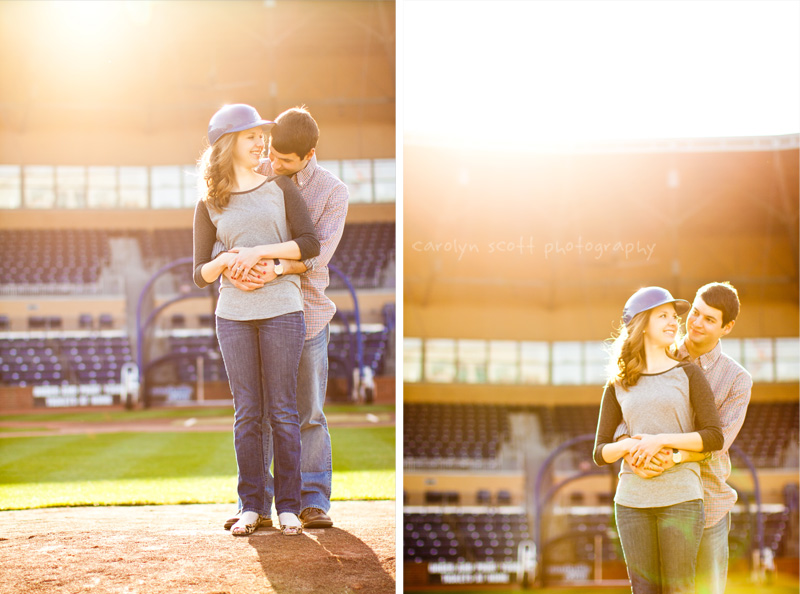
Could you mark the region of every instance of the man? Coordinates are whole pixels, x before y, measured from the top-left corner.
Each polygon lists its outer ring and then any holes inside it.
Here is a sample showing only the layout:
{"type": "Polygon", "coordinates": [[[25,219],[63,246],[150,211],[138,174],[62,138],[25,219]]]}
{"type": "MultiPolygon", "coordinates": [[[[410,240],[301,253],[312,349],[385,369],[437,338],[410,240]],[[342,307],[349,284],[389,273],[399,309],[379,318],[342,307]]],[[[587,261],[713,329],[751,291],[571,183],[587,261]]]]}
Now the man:
{"type": "Polygon", "coordinates": [[[696,579],[696,594],[724,594],[727,577],[728,555],[728,536],[730,528],[730,512],[737,499],[737,493],[726,483],[731,471],[729,449],[742,426],[750,399],[752,384],[752,377],[740,364],[722,352],[720,339],[732,331],[741,306],[735,288],[727,282],[714,282],[701,287],[697,292],[686,322],[686,335],[678,351],[679,357],[693,362],[702,368],[714,394],[724,437],[724,445],[722,450],[706,454],[676,450],[663,451],[650,462],[658,464],[647,469],[634,466],[629,456],[624,457],[637,475],[650,479],[678,463],[697,461],[700,465],[704,494],[705,526],[698,553],[696,579]]]}
{"type": "MultiPolygon", "coordinates": [[[[298,372],[297,399],[301,433],[301,472],[302,482],[300,518],[305,528],[328,528],[334,524],[329,516],[332,473],[331,441],[323,408],[327,384],[329,324],[337,308],[324,292],[329,283],[328,264],[342,236],[348,205],[348,190],[344,183],[331,173],[318,165],[315,152],[319,131],[316,122],[304,107],[290,109],[279,115],[270,131],[268,159],[263,160],[257,171],[266,176],[281,175],[290,177],[298,187],[306,203],[320,242],[320,256],[304,261],[283,260],[266,262],[268,271],[265,277],[255,282],[230,280],[236,287],[245,290],[254,290],[281,274],[300,274],[304,303],[306,337],[298,372]]],[[[272,442],[269,424],[265,422],[263,439],[267,482],[267,507],[271,508],[274,491],[273,478],[269,470],[272,459],[272,442]]],[[[238,518],[233,517],[224,524],[228,530],[238,518]]],[[[271,519],[261,523],[271,527],[271,519]]]]}

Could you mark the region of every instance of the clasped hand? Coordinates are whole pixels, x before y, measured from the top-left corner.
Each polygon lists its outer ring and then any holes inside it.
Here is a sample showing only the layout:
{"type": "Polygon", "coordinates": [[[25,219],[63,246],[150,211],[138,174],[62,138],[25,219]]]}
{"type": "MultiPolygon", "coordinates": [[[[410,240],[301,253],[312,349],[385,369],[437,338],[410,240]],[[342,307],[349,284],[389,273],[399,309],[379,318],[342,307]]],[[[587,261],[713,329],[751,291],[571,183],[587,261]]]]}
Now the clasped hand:
{"type": "MultiPolygon", "coordinates": [[[[261,288],[268,282],[274,280],[277,276],[274,271],[274,264],[272,259],[261,259],[256,261],[251,267],[238,270],[241,261],[238,259],[239,253],[236,258],[232,258],[223,272],[235,288],[246,291],[250,291],[261,288]]],[[[233,249],[231,252],[236,253],[233,249]]]]}
{"type": "Polygon", "coordinates": [[[259,252],[254,248],[242,247],[244,248],[233,248],[227,252],[234,256],[229,260],[228,267],[230,271],[230,280],[241,280],[247,278],[251,270],[261,259],[259,252]]]}
{"type": "Polygon", "coordinates": [[[633,442],[625,459],[636,474],[644,478],[651,478],[659,475],[674,464],[672,457],[672,449],[664,447],[659,435],[644,435],[640,434],[632,437],[633,442]]]}

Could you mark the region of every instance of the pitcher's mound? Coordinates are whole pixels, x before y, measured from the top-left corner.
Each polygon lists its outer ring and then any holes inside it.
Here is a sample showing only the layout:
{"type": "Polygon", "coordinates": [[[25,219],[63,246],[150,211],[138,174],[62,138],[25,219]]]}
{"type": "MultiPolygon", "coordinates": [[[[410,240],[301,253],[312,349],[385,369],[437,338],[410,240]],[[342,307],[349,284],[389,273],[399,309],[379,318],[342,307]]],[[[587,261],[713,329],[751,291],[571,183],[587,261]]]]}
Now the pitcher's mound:
{"type": "Polygon", "coordinates": [[[347,502],[333,502],[330,513],[334,528],[309,530],[299,536],[283,536],[277,528],[261,528],[250,537],[234,537],[221,526],[236,508],[231,504],[156,506],[60,508],[0,512],[0,593],[76,593],[153,594],[198,593],[202,594],[309,593],[343,594],[348,593],[394,594],[395,590],[395,501],[347,502]]]}

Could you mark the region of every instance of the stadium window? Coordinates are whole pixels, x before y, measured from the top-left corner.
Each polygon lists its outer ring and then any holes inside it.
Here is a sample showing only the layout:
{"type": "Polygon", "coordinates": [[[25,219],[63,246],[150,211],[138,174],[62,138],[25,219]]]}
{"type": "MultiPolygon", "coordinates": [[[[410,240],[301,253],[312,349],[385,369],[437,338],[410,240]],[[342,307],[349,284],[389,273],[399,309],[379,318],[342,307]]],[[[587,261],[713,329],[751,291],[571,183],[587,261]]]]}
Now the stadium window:
{"type": "Polygon", "coordinates": [[[584,357],[584,383],[591,385],[603,385],[607,378],[606,376],[609,357],[604,341],[589,341],[583,343],[584,357]]]}
{"type": "Polygon", "coordinates": [[[73,209],[85,208],[86,204],[87,184],[87,175],[86,168],[81,166],[56,166],[56,208],[73,209]]]}
{"type": "Polygon", "coordinates": [[[340,179],[342,178],[341,169],[341,165],[340,161],[334,160],[318,160],[317,162],[318,166],[322,167],[330,172],[340,179]]]}
{"type": "Polygon", "coordinates": [[[800,380],[800,340],[795,337],[791,338],[775,338],[775,380],[781,382],[796,382],[800,380]]]}
{"type": "Polygon", "coordinates": [[[742,363],[742,346],[741,339],[733,338],[725,338],[720,340],[721,351],[738,362],[742,363]]]}
{"type": "Polygon", "coordinates": [[[581,342],[554,342],[552,352],[552,385],[571,385],[583,383],[582,346],[581,342]]]}
{"type": "Polygon", "coordinates": [[[87,205],[90,208],[113,208],[117,207],[119,200],[118,171],[116,167],[98,166],[90,166],[88,169],[88,182],[87,205]]]}
{"type": "Polygon", "coordinates": [[[515,341],[489,341],[488,381],[491,383],[506,384],[515,384],[519,382],[520,368],[520,352],[519,343],[515,341]]]}
{"type": "Polygon", "coordinates": [[[181,168],[177,166],[157,166],[151,168],[151,208],[180,208],[182,200],[181,179],[181,168]]]}
{"type": "Polygon", "coordinates": [[[342,180],[348,187],[350,203],[367,203],[373,201],[372,182],[372,168],[370,160],[346,160],[342,162],[342,180]]]}
{"type": "Polygon", "coordinates": [[[122,208],[147,208],[148,204],[148,172],[147,167],[126,166],[119,169],[119,175],[120,197],[119,206],[122,208]]]}
{"type": "Polygon", "coordinates": [[[743,339],[743,361],[739,361],[750,373],[754,381],[770,382],[774,380],[773,341],[770,339],[743,339]]]}
{"type": "Polygon", "coordinates": [[[36,209],[45,209],[53,207],[55,200],[55,168],[52,166],[25,166],[23,169],[24,207],[36,209]]]}
{"type": "Polygon", "coordinates": [[[395,202],[396,198],[396,164],[394,159],[377,159],[373,161],[374,169],[374,196],[375,202],[395,202]]]}
{"type": "Polygon", "coordinates": [[[422,362],[423,358],[422,349],[422,340],[419,338],[404,338],[404,353],[403,378],[404,382],[420,382],[422,379],[422,362]]]}
{"type": "Polygon", "coordinates": [[[522,342],[520,345],[520,379],[522,383],[529,384],[548,384],[550,375],[549,372],[549,344],[545,342],[522,342]]]}
{"type": "Polygon", "coordinates": [[[457,381],[465,383],[486,383],[487,379],[487,345],[485,340],[459,340],[457,344],[457,381]]]}
{"type": "Polygon", "coordinates": [[[182,190],[183,200],[182,206],[194,208],[198,201],[198,191],[199,174],[197,165],[185,165],[180,167],[181,171],[182,190]]]}
{"type": "Polygon", "coordinates": [[[21,204],[22,189],[21,178],[21,167],[17,165],[0,165],[0,208],[9,209],[19,208],[21,204]]]}
{"type": "Polygon", "coordinates": [[[451,339],[428,339],[425,341],[424,366],[424,381],[436,383],[451,383],[455,381],[456,375],[456,359],[455,340],[451,339]]]}

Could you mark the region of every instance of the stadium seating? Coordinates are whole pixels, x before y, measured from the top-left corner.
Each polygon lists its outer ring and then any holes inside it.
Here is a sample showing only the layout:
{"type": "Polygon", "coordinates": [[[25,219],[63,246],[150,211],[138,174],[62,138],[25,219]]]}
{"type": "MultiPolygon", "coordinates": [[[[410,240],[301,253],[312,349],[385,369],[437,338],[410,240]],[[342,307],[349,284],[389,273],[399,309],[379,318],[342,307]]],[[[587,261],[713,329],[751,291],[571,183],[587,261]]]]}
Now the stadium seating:
{"type": "MultiPolygon", "coordinates": [[[[110,265],[112,252],[110,240],[117,237],[134,239],[138,242],[143,264],[147,270],[153,271],[176,259],[192,256],[192,230],[188,228],[171,229],[107,231],[98,229],[4,230],[0,235],[0,251],[7,256],[0,264],[3,292],[9,294],[83,292],[90,292],[85,285],[97,285],[103,270],[110,265]]],[[[346,274],[355,288],[394,287],[394,276],[387,272],[395,257],[395,222],[372,222],[368,223],[353,223],[346,226],[339,246],[331,262],[346,274]]],[[[342,289],[345,285],[339,276],[332,273],[330,289],[342,289]]],[[[185,271],[173,271],[172,276],[187,278],[185,271]]]]}
{"type": "MultiPolygon", "coordinates": [[[[456,562],[493,560],[499,562],[516,560],[518,542],[532,538],[525,514],[476,513],[465,510],[445,513],[404,513],[404,561],[413,563],[445,561],[456,562]]],[[[624,561],[610,508],[608,513],[573,513],[566,516],[563,530],[556,535],[548,549],[545,561],[550,563],[577,562],[593,562],[595,558],[596,535],[602,535],[602,557],[604,561],[624,561]]],[[[783,511],[763,513],[764,543],[776,556],[787,557],[796,556],[797,529],[791,521],[797,517],[788,506],[783,511]]],[[[753,535],[754,516],[737,509],[732,515],[731,544],[732,557],[741,556],[753,535]]]]}
{"type": "Polygon", "coordinates": [[[47,229],[49,230],[4,230],[0,237],[0,250],[5,256],[0,264],[0,277],[5,285],[69,284],[83,284],[96,282],[103,267],[110,262],[109,232],[104,230],[47,229]]]}
{"type": "MultiPolygon", "coordinates": [[[[386,356],[389,349],[391,336],[388,329],[375,332],[362,332],[362,355],[364,365],[371,368],[375,376],[384,375],[386,363],[386,356]]],[[[330,337],[329,352],[332,362],[329,377],[347,377],[350,361],[355,362],[356,339],[354,334],[346,332],[332,332],[330,337]]]]}
{"type": "Polygon", "coordinates": [[[444,561],[456,562],[493,560],[499,562],[516,560],[519,541],[531,539],[525,514],[514,514],[458,512],[445,514],[439,513],[405,513],[404,518],[404,560],[413,563],[444,561]]]}
{"type": "MultiPolygon", "coordinates": [[[[796,447],[800,422],[798,418],[798,406],[794,403],[758,403],[749,404],[747,415],[735,443],[751,460],[757,468],[782,468],[786,466],[792,448],[796,447]]],[[[585,434],[594,434],[600,407],[595,405],[537,407],[546,446],[551,448],[573,437],[585,434]]],[[[586,458],[586,452],[576,448],[572,454],[573,467],[586,458]]],[[[734,464],[743,462],[734,455],[734,464]]]]}
{"type": "Polygon", "coordinates": [[[21,338],[0,340],[0,383],[8,385],[44,385],[118,383],[122,366],[134,359],[126,337],[92,337],[88,336],[80,338],[21,338]]]}
{"type": "MultiPolygon", "coordinates": [[[[204,376],[207,381],[228,381],[216,338],[206,335],[198,336],[170,337],[170,352],[186,354],[186,358],[178,363],[179,377],[180,381],[193,382],[197,381],[196,359],[198,355],[204,357],[204,376]]],[[[347,377],[347,366],[343,363],[348,361],[354,345],[354,337],[344,333],[332,333],[329,345],[329,355],[331,362],[330,377],[347,377]]],[[[382,375],[384,371],[387,342],[386,330],[378,332],[368,332],[363,334],[364,344],[364,363],[372,368],[375,375],[382,375]]]]}
{"type": "MultiPolygon", "coordinates": [[[[506,560],[515,556],[519,538],[508,538],[505,543],[497,532],[492,535],[478,529],[479,523],[466,526],[455,519],[468,517],[467,508],[454,512],[444,507],[440,513],[405,513],[404,550],[405,561],[411,563],[446,561],[506,560]]],[[[482,451],[470,450],[467,444],[478,434],[486,444],[499,436],[487,426],[479,429],[477,419],[485,420],[499,414],[507,419],[510,408],[499,406],[479,405],[419,404],[405,403],[404,452],[407,460],[422,457],[445,460],[448,456],[470,455],[479,460],[483,455],[482,451]]],[[[546,530],[548,542],[545,563],[593,563],[600,542],[603,561],[620,562],[624,560],[613,520],[611,499],[608,495],[594,508],[583,507],[583,497],[570,497],[570,512],[551,517],[546,530]]],[[[744,425],[736,442],[758,468],[781,468],[792,467],[785,454],[797,443],[798,411],[795,403],[757,403],[750,405],[744,425]]],[[[574,437],[594,433],[599,409],[597,405],[514,407],[515,412],[526,412],[539,417],[544,449],[548,451],[574,437]]],[[[772,504],[762,512],[764,546],[770,549],[775,557],[797,557],[799,491],[798,484],[784,486],[784,506],[772,504]]],[[[740,502],[732,515],[731,547],[732,555],[744,556],[755,534],[755,519],[748,493],[741,493],[740,502]]],[[[585,447],[577,447],[564,455],[572,472],[585,464],[590,454],[585,447]]],[[[487,487],[476,492],[476,503],[490,511],[493,504],[502,505],[499,491],[496,503],[487,487]]],[[[448,505],[446,493],[442,491],[427,491],[424,505],[434,506],[448,505]]],[[[744,466],[734,455],[734,466],[744,466]]]]}
{"type": "MultiPolygon", "coordinates": [[[[395,249],[395,223],[353,223],[345,226],[342,239],[331,261],[336,266],[347,275],[355,288],[376,288],[384,286],[384,279],[387,267],[394,259],[395,249]]],[[[137,232],[136,236],[140,244],[144,263],[151,269],[155,269],[177,259],[192,255],[192,229],[159,229],[151,232],[137,232]]],[[[341,289],[345,286],[342,280],[335,274],[331,274],[330,289],[341,289]]]]}
{"type": "MultiPolygon", "coordinates": [[[[792,453],[796,454],[799,421],[797,403],[789,402],[767,404],[759,403],[750,403],[745,421],[735,442],[736,446],[746,454],[757,468],[781,468],[786,466],[787,458],[792,453]]],[[[734,464],[738,460],[734,456],[734,464]]]]}
{"type": "MultiPolygon", "coordinates": [[[[346,274],[355,288],[374,288],[394,286],[394,277],[387,278],[387,269],[395,257],[395,222],[372,222],[346,225],[339,245],[331,261],[340,270],[346,274]]],[[[344,288],[344,283],[338,275],[331,273],[330,286],[333,290],[344,288]]]]}
{"type": "Polygon", "coordinates": [[[452,459],[468,461],[472,459],[485,460],[496,458],[502,444],[508,437],[509,431],[508,408],[504,406],[482,405],[417,404],[406,403],[404,407],[404,454],[407,459],[428,459],[435,464],[435,460],[452,459]]]}
{"type": "MultiPolygon", "coordinates": [[[[121,368],[124,363],[135,360],[127,337],[121,336],[111,338],[94,335],[88,335],[78,338],[65,338],[61,337],[0,339],[0,384],[25,386],[32,385],[112,383],[119,381],[121,368]]],[[[197,356],[203,356],[203,376],[206,381],[228,381],[215,335],[199,334],[199,335],[168,336],[167,352],[181,357],[175,359],[176,380],[190,384],[197,381],[197,356]]],[[[388,331],[364,333],[364,363],[371,367],[375,376],[383,374],[388,346],[388,331]]],[[[353,347],[347,334],[333,333],[329,348],[331,361],[348,361],[353,347]]],[[[332,365],[331,377],[347,375],[345,366],[332,365]]],[[[107,327],[112,324],[110,315],[102,313],[99,317],[100,328],[107,327]]],[[[187,320],[169,319],[173,328],[180,328],[187,320]]],[[[42,329],[48,324],[47,319],[41,318],[42,329]]],[[[84,324],[92,323],[87,317],[84,324]]]]}

